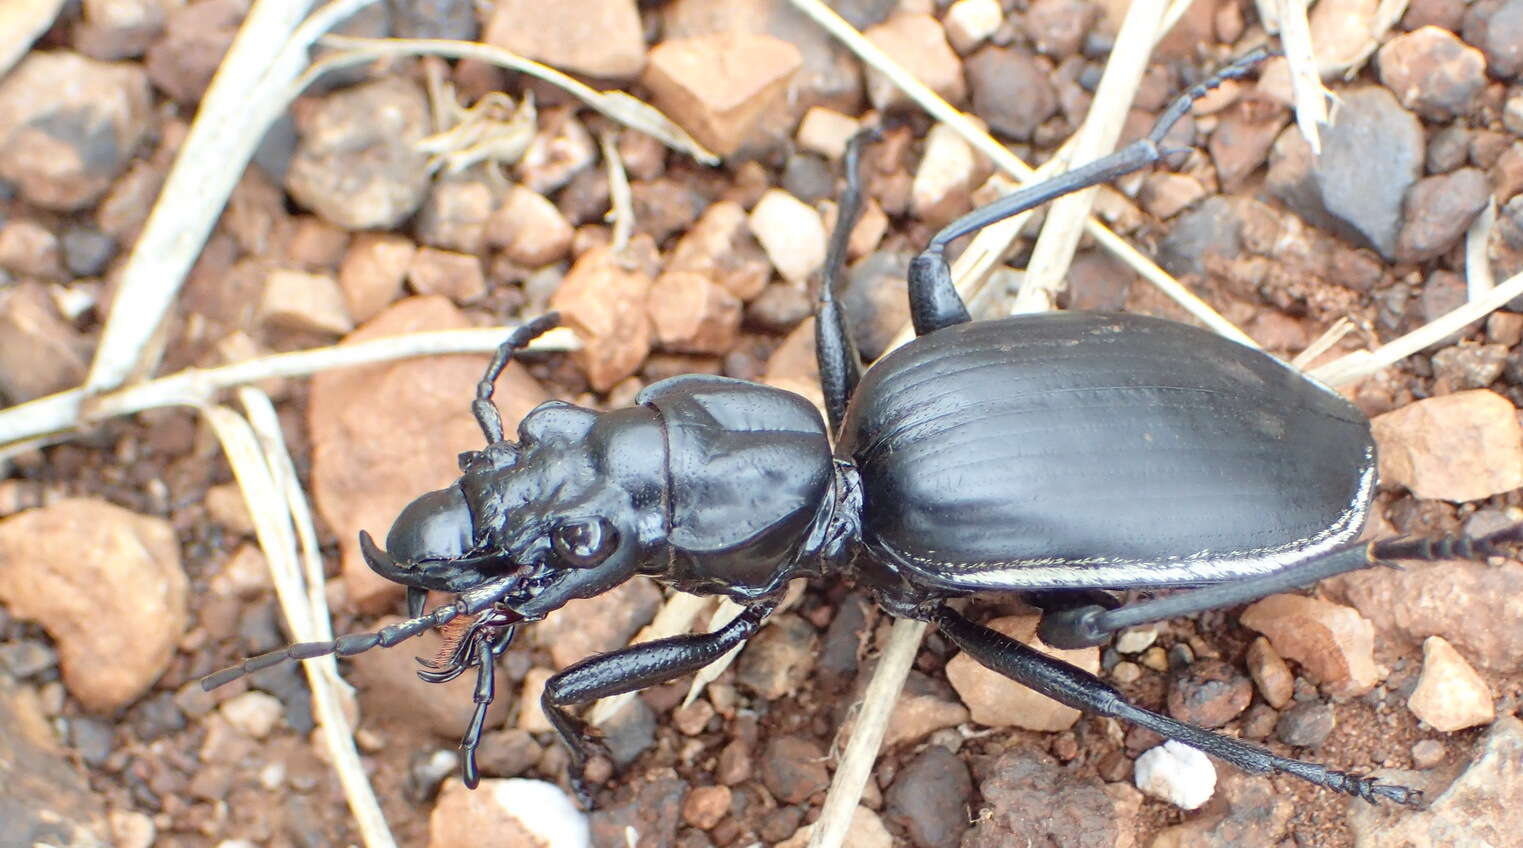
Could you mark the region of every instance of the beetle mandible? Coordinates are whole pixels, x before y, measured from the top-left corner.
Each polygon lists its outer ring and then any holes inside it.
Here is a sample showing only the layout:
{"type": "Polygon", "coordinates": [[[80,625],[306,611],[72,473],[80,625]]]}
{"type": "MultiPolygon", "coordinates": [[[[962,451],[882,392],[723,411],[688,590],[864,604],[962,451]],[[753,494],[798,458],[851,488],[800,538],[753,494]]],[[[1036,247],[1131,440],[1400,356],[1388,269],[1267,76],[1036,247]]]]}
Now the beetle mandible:
{"type": "Polygon", "coordinates": [[[551,400],[530,411],[509,441],[492,400],[494,381],[515,353],[558,321],[553,312],[519,327],[497,350],[471,402],[487,447],[463,454],[457,483],[415,499],[395,520],[382,550],[362,531],[363,556],[374,571],[406,587],[409,619],[380,630],[274,650],[204,679],[208,689],[283,661],[387,647],[460,618],[470,622],[449,656],[418,674],[437,683],[476,669],[475,712],[461,744],[465,785],[480,781],[474,757],[494,690],[494,663],[521,625],[643,573],[684,592],[727,595],[746,609],[716,632],[664,639],[585,659],[550,677],[542,695],[543,710],[570,753],[570,781],[585,805],[592,805],[582,770],[598,742],[568,706],[665,682],[707,665],[755,634],[792,578],[846,572],[889,613],[928,621],[979,663],[1071,707],[1132,722],[1254,773],[1283,772],[1350,795],[1417,805],[1420,792],[1286,757],[1133,705],[1102,679],[968,620],[944,601],[989,590],[1030,593],[1043,612],[1039,633],[1048,645],[1067,648],[1099,644],[1121,628],[1246,601],[1394,559],[1484,558],[1521,535],[1517,526],[1486,537],[1358,542],[1375,489],[1375,455],[1368,422],[1346,399],[1274,358],[1201,329],[1129,314],[1044,313],[974,323],[953,285],[944,250],[952,240],[1061,195],[1117,178],[1160,160],[1164,135],[1210,87],[1245,74],[1263,55],[1252,53],[1176,98],[1146,137],[1108,156],[975,210],[942,229],[911,264],[908,290],[916,339],[864,372],[832,290],[862,198],[856,161],[871,132],[854,138],[846,157],[847,186],[827,257],[817,316],[817,354],[827,417],[800,395],[750,382],[698,374],[663,380],[641,390],[632,407],[601,412],[551,400]],[[1118,607],[1106,590],[1184,588],[1181,592],[1118,607]],[[453,593],[456,600],[423,614],[428,590],[453,593]]]}

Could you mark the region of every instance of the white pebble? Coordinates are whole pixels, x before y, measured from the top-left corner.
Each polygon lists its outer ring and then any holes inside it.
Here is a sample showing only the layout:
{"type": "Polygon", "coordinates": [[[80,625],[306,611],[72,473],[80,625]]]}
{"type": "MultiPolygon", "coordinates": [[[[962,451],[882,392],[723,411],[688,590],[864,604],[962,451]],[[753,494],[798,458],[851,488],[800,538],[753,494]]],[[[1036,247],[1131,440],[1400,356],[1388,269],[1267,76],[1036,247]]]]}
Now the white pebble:
{"type": "Polygon", "coordinates": [[[220,711],[231,725],[245,734],[256,739],[261,739],[267,736],[281,719],[283,712],[283,707],[280,701],[274,697],[262,692],[251,690],[230,699],[221,705],[220,711]]]}
{"type": "Polygon", "coordinates": [[[819,213],[784,190],[773,188],[764,193],[749,215],[749,226],[779,274],[790,282],[801,284],[824,264],[827,235],[819,213]]]}
{"type": "Polygon", "coordinates": [[[1216,782],[1216,772],[1208,757],[1200,751],[1176,741],[1170,740],[1145,752],[1135,761],[1134,784],[1146,794],[1172,803],[1185,810],[1194,810],[1205,804],[1213,795],[1216,782]]]}
{"type": "Polygon", "coordinates": [[[1157,640],[1158,632],[1155,625],[1150,624],[1123,630],[1116,638],[1114,646],[1119,653],[1126,654],[1135,654],[1140,653],[1152,645],[1157,640]]]}
{"type": "Polygon", "coordinates": [[[567,794],[553,784],[536,780],[515,778],[483,782],[483,788],[490,787],[496,805],[514,817],[543,844],[557,848],[587,848],[591,843],[588,819],[575,805],[567,794]]]}

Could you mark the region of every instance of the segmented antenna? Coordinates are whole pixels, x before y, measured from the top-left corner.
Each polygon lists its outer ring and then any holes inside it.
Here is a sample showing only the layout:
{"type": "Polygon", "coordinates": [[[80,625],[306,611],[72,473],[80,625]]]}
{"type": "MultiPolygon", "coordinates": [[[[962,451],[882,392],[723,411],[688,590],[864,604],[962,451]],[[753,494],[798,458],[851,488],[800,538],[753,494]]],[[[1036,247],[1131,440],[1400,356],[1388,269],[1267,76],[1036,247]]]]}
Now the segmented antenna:
{"type": "Polygon", "coordinates": [[[549,330],[559,325],[560,319],[558,312],[551,311],[521,325],[499,346],[476,388],[476,397],[471,404],[472,411],[489,445],[495,444],[503,439],[503,430],[500,413],[492,401],[496,380],[515,353],[549,330]]]}
{"type": "Polygon", "coordinates": [[[506,596],[518,582],[516,575],[506,575],[461,594],[454,603],[441,606],[426,614],[395,623],[374,632],[347,634],[330,641],[297,643],[247,659],[240,663],[202,678],[202,690],[209,691],[247,675],[288,661],[309,659],[330,655],[348,657],[378,647],[388,648],[433,628],[445,625],[458,617],[476,615],[506,596]]]}

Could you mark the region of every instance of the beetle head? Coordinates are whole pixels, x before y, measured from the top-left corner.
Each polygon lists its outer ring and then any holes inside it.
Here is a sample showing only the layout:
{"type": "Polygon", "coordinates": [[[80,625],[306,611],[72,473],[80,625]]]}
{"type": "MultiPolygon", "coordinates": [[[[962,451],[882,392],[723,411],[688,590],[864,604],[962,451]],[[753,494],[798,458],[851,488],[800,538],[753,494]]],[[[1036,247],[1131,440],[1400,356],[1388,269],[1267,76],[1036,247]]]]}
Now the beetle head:
{"type": "Polygon", "coordinates": [[[384,552],[364,533],[360,543],[367,563],[378,574],[409,587],[409,607],[419,604],[428,589],[460,594],[509,574],[515,577],[499,602],[525,620],[537,620],[572,599],[605,592],[635,573],[648,551],[664,538],[662,443],[652,413],[630,410],[605,415],[559,402],[548,402],[533,410],[520,425],[518,442],[502,441],[462,457],[463,476],[449,487],[419,496],[401,512],[389,532],[384,552]]]}

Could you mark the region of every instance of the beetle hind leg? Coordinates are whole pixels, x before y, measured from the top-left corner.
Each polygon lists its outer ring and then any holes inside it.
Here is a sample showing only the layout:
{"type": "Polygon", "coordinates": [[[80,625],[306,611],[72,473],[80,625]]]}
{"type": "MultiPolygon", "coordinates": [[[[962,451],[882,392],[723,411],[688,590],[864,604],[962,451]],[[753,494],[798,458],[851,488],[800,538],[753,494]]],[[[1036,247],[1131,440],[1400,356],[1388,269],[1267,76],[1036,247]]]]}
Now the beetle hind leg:
{"type": "Polygon", "coordinates": [[[836,225],[832,233],[822,275],[816,315],[816,353],[821,385],[831,432],[837,433],[862,372],[860,356],[835,295],[844,266],[849,238],[860,215],[863,194],[859,164],[862,149],[867,143],[880,139],[882,134],[874,127],[857,132],[848,142],[844,162],[846,185],[839,204],[836,225]]]}
{"type": "Polygon", "coordinates": [[[1244,771],[1259,774],[1282,771],[1321,786],[1372,802],[1382,798],[1413,807],[1421,805],[1422,793],[1406,787],[1380,783],[1374,778],[1330,769],[1322,765],[1280,756],[1250,743],[1209,731],[1134,705],[1115,689],[1093,674],[1042,653],[996,631],[975,624],[942,604],[930,611],[929,618],[952,641],[981,664],[1065,705],[1091,713],[1125,720],[1223,760],[1244,771]]]}
{"type": "Polygon", "coordinates": [[[1121,629],[1254,600],[1273,594],[1303,587],[1332,576],[1379,565],[1390,565],[1393,560],[1435,561],[1447,559],[1483,560],[1503,553],[1502,546],[1523,542],[1523,524],[1516,524],[1484,536],[1455,535],[1438,538],[1404,538],[1346,545],[1291,567],[1271,573],[1172,594],[1111,609],[1092,603],[1044,613],[1038,633],[1047,645],[1069,650],[1102,644],[1121,629]]]}

